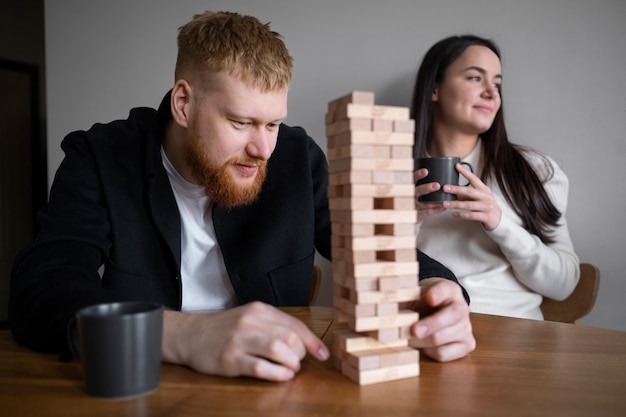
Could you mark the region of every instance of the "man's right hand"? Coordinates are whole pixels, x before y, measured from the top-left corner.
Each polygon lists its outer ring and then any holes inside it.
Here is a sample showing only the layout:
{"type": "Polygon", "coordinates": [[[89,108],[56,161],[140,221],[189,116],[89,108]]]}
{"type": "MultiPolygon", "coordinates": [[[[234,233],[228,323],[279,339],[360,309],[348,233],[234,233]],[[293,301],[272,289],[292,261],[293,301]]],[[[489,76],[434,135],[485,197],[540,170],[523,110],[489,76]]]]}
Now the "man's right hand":
{"type": "Polygon", "coordinates": [[[307,352],[319,360],[326,360],[329,356],[329,351],[322,341],[309,330],[304,323],[272,306],[259,302],[254,302],[243,306],[218,312],[206,313],[184,313],[168,310],[164,314],[164,328],[162,350],[163,361],[186,365],[198,372],[224,376],[247,376],[274,381],[285,381],[293,378],[300,368],[300,364],[307,352]]]}

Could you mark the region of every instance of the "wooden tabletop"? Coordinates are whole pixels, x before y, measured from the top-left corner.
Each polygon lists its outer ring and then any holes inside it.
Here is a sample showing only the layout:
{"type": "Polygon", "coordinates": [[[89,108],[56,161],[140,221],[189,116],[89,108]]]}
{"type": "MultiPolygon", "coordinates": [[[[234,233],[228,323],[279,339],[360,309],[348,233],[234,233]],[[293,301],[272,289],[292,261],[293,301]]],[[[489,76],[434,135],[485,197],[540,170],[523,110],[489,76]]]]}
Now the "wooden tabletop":
{"type": "MultiPolygon", "coordinates": [[[[136,398],[116,400],[92,398],[85,394],[80,363],[60,363],[56,355],[36,353],[15,344],[7,330],[0,331],[0,414],[7,417],[52,416],[134,416],[299,416],[499,416],[626,416],[626,333],[574,325],[473,314],[472,319],[478,346],[475,352],[463,359],[449,363],[436,363],[422,356],[419,377],[365,386],[357,385],[333,369],[329,362],[321,363],[306,357],[301,371],[291,382],[275,383],[246,378],[225,378],[202,375],[181,366],[163,364],[159,388],[152,393],[136,398]]],[[[326,306],[284,309],[302,320],[327,342],[331,339],[332,310],[326,306]]]]}

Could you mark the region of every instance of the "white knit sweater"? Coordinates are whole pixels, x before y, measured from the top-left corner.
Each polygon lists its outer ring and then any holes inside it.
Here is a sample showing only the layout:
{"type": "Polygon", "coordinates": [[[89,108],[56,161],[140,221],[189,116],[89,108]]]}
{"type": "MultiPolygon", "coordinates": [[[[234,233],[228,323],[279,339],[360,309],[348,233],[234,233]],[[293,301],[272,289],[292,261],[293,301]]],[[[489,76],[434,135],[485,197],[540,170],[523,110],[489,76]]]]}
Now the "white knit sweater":
{"type": "MultiPolygon", "coordinates": [[[[417,227],[417,245],[422,251],[441,262],[452,270],[469,293],[471,299],[470,308],[472,312],[536,319],[543,319],[540,307],[543,296],[555,299],[564,299],[574,290],[579,278],[579,259],[574,250],[565,219],[568,195],[568,179],[554,160],[548,157],[555,173],[544,185],[550,197],[562,216],[552,234],[556,242],[547,245],[521,226],[521,221],[505,200],[497,184],[493,180],[487,183],[502,211],[501,221],[494,230],[488,231],[478,222],[454,218],[450,210],[434,216],[426,217],[417,227]]],[[[479,173],[482,169],[482,144],[479,139],[478,146],[462,161],[469,162],[474,168],[474,172],[479,173]]],[[[543,179],[547,171],[542,158],[534,153],[528,152],[524,155],[543,179]]]]}

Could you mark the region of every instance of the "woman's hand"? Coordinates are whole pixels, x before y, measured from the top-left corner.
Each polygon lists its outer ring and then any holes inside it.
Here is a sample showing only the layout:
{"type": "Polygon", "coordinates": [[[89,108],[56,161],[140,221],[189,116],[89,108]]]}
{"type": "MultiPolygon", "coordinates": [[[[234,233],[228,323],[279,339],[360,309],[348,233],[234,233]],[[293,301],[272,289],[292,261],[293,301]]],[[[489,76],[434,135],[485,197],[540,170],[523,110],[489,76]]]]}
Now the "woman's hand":
{"type": "Polygon", "coordinates": [[[499,224],[501,217],[501,210],[494,198],[491,189],[482,182],[479,177],[460,164],[456,164],[456,168],[459,173],[468,179],[470,186],[462,186],[444,185],[443,190],[445,192],[457,195],[458,200],[454,201],[444,201],[442,204],[445,209],[451,209],[460,210],[454,212],[453,216],[458,218],[481,222],[487,230],[492,230],[499,224]]]}
{"type": "MultiPolygon", "coordinates": [[[[417,223],[421,223],[424,217],[434,215],[446,211],[441,202],[423,202],[419,201],[419,197],[431,193],[440,189],[440,183],[435,182],[428,183],[417,185],[415,189],[416,194],[415,197],[417,212],[417,223]]],[[[426,168],[422,168],[414,172],[414,179],[415,183],[428,175],[428,171],[426,168]]]]}

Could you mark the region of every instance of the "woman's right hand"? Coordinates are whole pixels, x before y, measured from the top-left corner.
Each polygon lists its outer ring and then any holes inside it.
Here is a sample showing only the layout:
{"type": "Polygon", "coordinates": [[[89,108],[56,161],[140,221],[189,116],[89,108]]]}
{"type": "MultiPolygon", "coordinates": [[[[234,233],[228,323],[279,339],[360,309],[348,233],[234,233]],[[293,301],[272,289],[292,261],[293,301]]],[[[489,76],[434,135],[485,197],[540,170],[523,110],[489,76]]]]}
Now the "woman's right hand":
{"type": "MultiPolygon", "coordinates": [[[[431,193],[440,189],[441,187],[439,183],[435,182],[429,182],[431,183],[420,184],[415,187],[415,199],[417,211],[417,223],[420,224],[424,217],[434,215],[442,212],[446,210],[443,206],[441,202],[423,202],[419,201],[419,197],[431,193]]],[[[414,172],[414,182],[416,183],[420,180],[428,175],[428,171],[426,168],[422,168],[414,172]]]]}

